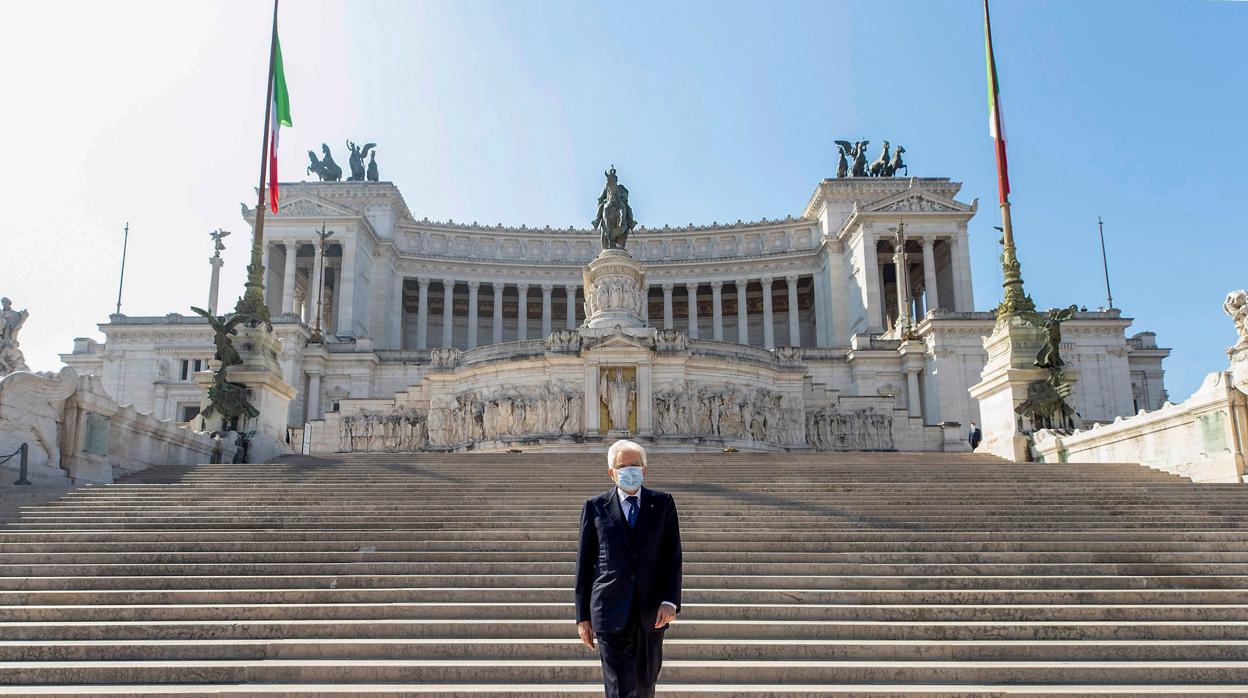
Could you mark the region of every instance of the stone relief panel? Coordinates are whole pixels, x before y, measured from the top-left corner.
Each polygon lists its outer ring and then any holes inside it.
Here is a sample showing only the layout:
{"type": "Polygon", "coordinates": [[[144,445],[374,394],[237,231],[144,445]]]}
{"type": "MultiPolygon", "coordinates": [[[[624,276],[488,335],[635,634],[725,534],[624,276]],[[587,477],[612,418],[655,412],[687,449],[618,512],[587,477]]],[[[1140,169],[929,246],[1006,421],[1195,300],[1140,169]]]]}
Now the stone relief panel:
{"type": "Polygon", "coordinates": [[[689,381],[681,381],[666,386],[654,394],[654,418],[655,434],[662,436],[711,436],[729,439],[741,439],[784,446],[804,445],[806,441],[801,407],[793,405],[780,394],[767,389],[723,384],[718,385],[689,381]]]}
{"type": "Polygon", "coordinates": [[[893,418],[889,415],[875,412],[869,409],[841,412],[832,407],[806,411],[806,434],[809,444],[819,451],[894,450],[892,430],[893,418]]]}
{"type": "Polygon", "coordinates": [[[395,413],[364,413],[342,417],[339,424],[339,452],[410,452],[424,449],[427,444],[427,417],[413,409],[395,413]]]}

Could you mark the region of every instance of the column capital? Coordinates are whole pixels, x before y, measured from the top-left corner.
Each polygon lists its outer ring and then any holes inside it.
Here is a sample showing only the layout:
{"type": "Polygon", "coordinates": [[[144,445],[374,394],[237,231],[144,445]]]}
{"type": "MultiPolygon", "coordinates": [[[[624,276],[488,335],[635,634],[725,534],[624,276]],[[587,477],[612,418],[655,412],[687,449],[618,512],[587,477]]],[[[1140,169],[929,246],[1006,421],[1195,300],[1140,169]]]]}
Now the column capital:
{"type": "Polygon", "coordinates": [[[574,295],[576,291],[579,287],[579,284],[564,284],[565,292],[570,295],[574,295]]]}
{"type": "Polygon", "coordinates": [[[474,292],[478,290],[480,286],[480,281],[474,281],[470,281],[466,282],[468,287],[470,291],[474,291],[474,292]]]}
{"type": "Polygon", "coordinates": [[[528,289],[530,284],[524,283],[519,283],[515,285],[517,289],[520,294],[527,294],[528,289]]]}
{"type": "Polygon", "coordinates": [[[701,284],[700,282],[686,282],[684,285],[689,292],[694,292],[698,289],[701,284]]]}
{"type": "Polygon", "coordinates": [[[500,283],[492,283],[491,286],[495,297],[501,297],[503,293],[504,289],[504,284],[500,283]]]}
{"type": "Polygon", "coordinates": [[[673,291],[675,284],[672,282],[662,282],[661,286],[664,292],[669,294],[673,291]]]}
{"type": "Polygon", "coordinates": [[[750,279],[748,278],[741,278],[733,281],[734,285],[742,289],[748,286],[750,279]]]}
{"type": "Polygon", "coordinates": [[[765,289],[770,288],[770,286],[774,281],[775,277],[771,276],[763,276],[758,279],[765,289]]]}
{"type": "Polygon", "coordinates": [[[721,291],[722,287],[724,283],[722,280],[715,280],[710,282],[709,282],[711,287],[713,291],[717,292],[721,291]]]}
{"type": "Polygon", "coordinates": [[[920,240],[923,247],[927,248],[931,248],[937,240],[934,238],[928,237],[924,237],[920,240]]]}
{"type": "Polygon", "coordinates": [[[454,288],[458,280],[452,279],[445,279],[445,278],[441,280],[444,288],[449,290],[454,288]]]}
{"type": "Polygon", "coordinates": [[[420,289],[423,290],[427,289],[431,282],[431,279],[423,277],[417,279],[420,289]]]}
{"type": "Polygon", "coordinates": [[[549,295],[553,292],[554,284],[552,283],[541,283],[541,289],[544,295],[549,295]]]}
{"type": "Polygon", "coordinates": [[[785,279],[788,284],[796,284],[799,278],[799,274],[786,274],[785,279]]]}

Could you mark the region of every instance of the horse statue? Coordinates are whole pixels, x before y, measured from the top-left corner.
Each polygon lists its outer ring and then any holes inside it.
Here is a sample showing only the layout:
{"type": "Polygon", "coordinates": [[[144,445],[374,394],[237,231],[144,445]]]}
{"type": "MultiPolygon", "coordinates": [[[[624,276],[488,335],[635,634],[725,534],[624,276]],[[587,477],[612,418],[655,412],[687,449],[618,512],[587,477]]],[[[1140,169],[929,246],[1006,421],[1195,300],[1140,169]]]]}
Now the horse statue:
{"type": "Polygon", "coordinates": [[[375,150],[370,155],[369,163],[367,167],[366,179],[371,182],[375,182],[379,181],[379,177],[377,165],[375,161],[375,150]]]}
{"type": "Polygon", "coordinates": [[[902,159],[902,155],[905,151],[904,146],[898,145],[894,150],[892,159],[885,168],[882,176],[889,177],[895,177],[897,171],[904,169],[907,177],[908,175],[908,168],[902,159]]]}
{"type": "Polygon", "coordinates": [[[869,169],[870,176],[878,177],[883,175],[889,163],[890,157],[890,144],[886,139],[883,143],[883,148],[881,154],[878,159],[872,162],[869,169]]]}
{"type": "Polygon", "coordinates": [[[851,153],[853,160],[851,168],[851,176],[856,177],[864,177],[869,176],[867,169],[866,150],[869,141],[864,140],[856,142],[851,153]]]}
{"type": "Polygon", "coordinates": [[[366,181],[366,171],[364,163],[364,158],[368,156],[369,152],[375,145],[375,143],[367,143],[361,149],[353,142],[347,139],[346,144],[350,152],[349,163],[351,174],[348,181],[366,181]]]}
{"type": "Polygon", "coordinates": [[[342,169],[334,162],[327,144],[322,144],[323,159],[319,160],[316,156],[314,151],[309,150],[308,155],[311,163],[307,169],[308,174],[316,173],[321,181],[340,181],[342,176],[342,169]]]}
{"type": "Polygon", "coordinates": [[[607,182],[598,200],[598,208],[596,217],[590,225],[600,232],[602,249],[624,249],[628,236],[636,225],[628,199],[628,190],[618,182],[614,166],[605,173],[607,182]]]}
{"type": "Polygon", "coordinates": [[[837,146],[838,152],[838,163],[836,173],[836,178],[843,178],[847,176],[849,172],[848,157],[853,150],[853,146],[850,142],[841,140],[834,141],[837,146]]]}

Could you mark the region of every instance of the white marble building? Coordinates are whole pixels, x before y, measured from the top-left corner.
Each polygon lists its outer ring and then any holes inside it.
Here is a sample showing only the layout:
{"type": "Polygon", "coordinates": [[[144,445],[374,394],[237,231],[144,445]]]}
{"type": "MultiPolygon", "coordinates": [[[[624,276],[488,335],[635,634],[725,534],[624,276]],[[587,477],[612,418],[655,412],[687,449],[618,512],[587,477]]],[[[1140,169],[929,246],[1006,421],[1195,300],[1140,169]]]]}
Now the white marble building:
{"type": "MultiPolygon", "coordinates": [[[[965,423],[977,419],[978,404],[967,395],[986,362],[982,341],[994,324],[990,309],[976,310],[972,291],[967,226],[978,207],[955,199],[961,185],[946,178],[847,178],[821,181],[798,216],[777,220],[635,230],[627,248],[645,267],[647,298],[642,311],[650,336],[580,337],[575,331],[584,320],[583,269],[600,251],[597,233],[587,230],[495,226],[417,220],[391,182],[284,183],[280,214],[266,217],[266,287],[287,380],[299,391],[288,413],[292,428],[312,424],[307,441],[314,450],[390,450],[414,448],[506,448],[518,443],[551,449],[607,437],[606,408],[599,398],[599,372],[622,368],[635,391],[626,432],[670,448],[884,448],[932,450],[961,448],[965,423]],[[307,344],[321,288],[324,343],[307,344]],[[315,245],[322,223],[333,231],[323,258],[315,245]],[[904,267],[895,252],[897,227],[904,224],[904,267]],[[898,316],[917,318],[906,340],[898,316]]],[[[190,419],[200,398],[191,374],[213,354],[210,333],[202,319],[174,313],[160,318],[113,316],[101,326],[106,343],[81,338],[63,359],[81,373],[97,374],[114,397],[165,418],[190,419]]],[[[1165,398],[1162,362],[1170,350],[1157,347],[1152,333],[1125,334],[1132,320],[1114,311],[1081,313],[1063,327],[1063,355],[1078,375],[1072,402],[1086,423],[1160,407],[1165,398]]]]}

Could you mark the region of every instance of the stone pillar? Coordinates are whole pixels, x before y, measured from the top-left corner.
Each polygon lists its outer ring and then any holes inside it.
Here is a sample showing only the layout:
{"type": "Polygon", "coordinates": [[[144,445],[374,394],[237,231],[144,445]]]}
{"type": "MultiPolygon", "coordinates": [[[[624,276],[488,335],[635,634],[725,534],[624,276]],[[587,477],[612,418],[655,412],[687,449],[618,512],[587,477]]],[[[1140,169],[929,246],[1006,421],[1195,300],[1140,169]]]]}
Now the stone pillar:
{"type": "Polygon", "coordinates": [[[697,312],[697,301],[698,283],[687,283],[686,285],[688,304],[688,328],[687,333],[690,338],[698,339],[697,312]]]}
{"type": "Polygon", "coordinates": [[[636,404],[637,414],[637,428],[639,436],[653,436],[653,406],[651,366],[648,362],[637,365],[636,380],[637,400],[636,404]]]}
{"type": "Polygon", "coordinates": [[[419,290],[418,303],[417,349],[424,350],[428,348],[427,338],[429,305],[428,304],[428,288],[431,280],[427,278],[419,278],[418,283],[419,290]]]}
{"type": "Polygon", "coordinates": [[[453,298],[456,281],[448,279],[443,279],[444,295],[442,322],[442,331],[441,346],[445,348],[451,348],[453,345],[453,298]]]}
{"type": "Polygon", "coordinates": [[[827,312],[829,316],[829,341],[832,346],[846,346],[849,342],[848,305],[847,277],[844,272],[844,252],[834,251],[828,256],[828,277],[827,275],[829,306],[827,312]]]}
{"type": "Polygon", "coordinates": [[[950,239],[951,276],[954,296],[953,301],[953,310],[961,312],[974,311],[973,295],[969,272],[970,266],[969,255],[963,239],[956,233],[950,239]]]}
{"type": "Polygon", "coordinates": [[[353,322],[354,308],[354,285],[356,273],[355,262],[355,239],[347,239],[342,241],[341,271],[338,278],[340,285],[335,294],[339,298],[338,303],[336,323],[338,336],[354,336],[353,322]]]}
{"type": "Polygon", "coordinates": [[[877,333],[883,330],[884,320],[883,295],[881,289],[881,275],[879,271],[879,256],[877,250],[878,236],[864,232],[862,238],[863,250],[865,254],[863,261],[863,302],[866,319],[867,333],[877,333]]]}
{"type": "Polygon", "coordinates": [[[762,277],[761,281],[763,293],[763,303],[764,347],[769,350],[775,349],[773,320],[772,277],[762,277]]]}
{"type": "Polygon", "coordinates": [[[467,349],[472,349],[477,346],[478,336],[478,302],[480,281],[468,281],[468,286],[469,292],[467,349]]]}
{"type": "Polygon", "coordinates": [[[285,265],[283,279],[282,304],[282,314],[290,314],[294,312],[294,297],[298,243],[294,241],[287,241],[284,246],[286,251],[285,258],[285,265]]]}
{"type": "Polygon", "coordinates": [[[566,329],[571,330],[576,329],[577,325],[576,318],[576,295],[577,285],[569,285],[565,287],[567,311],[566,329]]]}
{"type": "Polygon", "coordinates": [[[722,281],[711,281],[712,294],[713,328],[713,339],[716,341],[723,341],[722,295],[722,281]]]}
{"type": "Polygon", "coordinates": [[[307,399],[307,421],[322,419],[321,408],[321,373],[309,373],[309,383],[307,399]]]}
{"type": "Polygon", "coordinates": [[[902,369],[906,377],[906,390],[908,417],[922,420],[923,414],[920,387],[920,375],[925,368],[926,362],[926,347],[922,342],[915,340],[903,341],[898,350],[901,357],[902,369]]]}
{"type": "Polygon", "coordinates": [[[212,268],[210,283],[208,309],[211,314],[216,315],[219,297],[220,275],[220,271],[223,265],[223,259],[218,255],[210,257],[210,264],[212,268]]]}
{"type": "Polygon", "coordinates": [[[390,322],[390,328],[391,346],[397,350],[402,350],[404,341],[403,334],[404,299],[403,295],[404,289],[404,277],[396,270],[394,276],[393,287],[393,300],[389,316],[390,322]]]}
{"type": "Polygon", "coordinates": [[[642,321],[643,327],[650,327],[649,308],[649,293],[650,287],[648,284],[641,287],[642,301],[642,321]]]}
{"type": "Polygon", "coordinates": [[[673,329],[673,304],[672,300],[673,290],[673,283],[662,283],[664,310],[664,329],[673,329]]]}
{"type": "Polygon", "coordinates": [[[584,366],[585,373],[584,394],[584,427],[586,436],[598,434],[600,430],[599,409],[600,398],[598,394],[598,377],[599,369],[598,364],[586,362],[584,366]]]}
{"type": "Polygon", "coordinates": [[[800,329],[799,324],[797,295],[798,275],[792,274],[786,276],[788,311],[788,320],[789,346],[797,347],[800,346],[800,329]]]}
{"type": "Polygon", "coordinates": [[[739,279],[735,281],[737,297],[737,325],[738,343],[744,345],[749,345],[748,322],[748,306],[747,301],[748,279],[739,279]]]}
{"type": "Polygon", "coordinates": [[[903,318],[912,315],[909,307],[910,301],[910,289],[908,265],[906,261],[905,246],[904,238],[900,243],[900,248],[894,248],[894,262],[897,292],[898,312],[898,325],[905,325],[903,318]]]}
{"type": "Polygon", "coordinates": [[[498,282],[492,282],[493,300],[492,339],[494,344],[502,343],[503,317],[503,311],[502,313],[504,285],[498,282]]]}
{"type": "Polygon", "coordinates": [[[830,346],[829,310],[828,276],[824,268],[820,268],[812,275],[815,318],[815,345],[821,347],[830,346]]]}
{"type": "Polygon", "coordinates": [[[312,282],[309,287],[308,299],[305,322],[310,325],[314,325],[317,312],[324,300],[323,291],[323,259],[321,246],[317,244],[314,248],[313,266],[310,275],[312,282]]]}
{"type": "Polygon", "coordinates": [[[934,254],[934,240],[930,238],[923,238],[922,243],[922,254],[924,275],[925,301],[925,307],[928,311],[940,308],[934,254]]]}
{"type": "Polygon", "coordinates": [[[517,284],[518,298],[517,321],[517,340],[522,341],[527,340],[527,298],[528,284],[517,284]]]}
{"type": "Polygon", "coordinates": [[[542,298],[542,338],[548,337],[552,331],[552,302],[553,284],[541,284],[542,298]]]}

